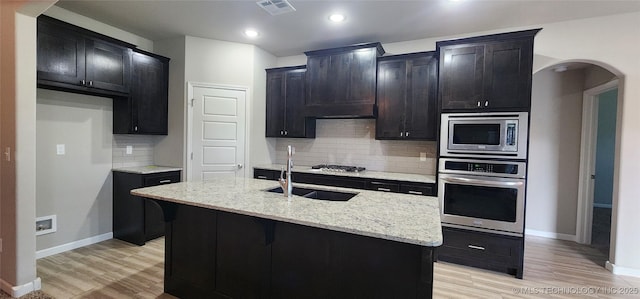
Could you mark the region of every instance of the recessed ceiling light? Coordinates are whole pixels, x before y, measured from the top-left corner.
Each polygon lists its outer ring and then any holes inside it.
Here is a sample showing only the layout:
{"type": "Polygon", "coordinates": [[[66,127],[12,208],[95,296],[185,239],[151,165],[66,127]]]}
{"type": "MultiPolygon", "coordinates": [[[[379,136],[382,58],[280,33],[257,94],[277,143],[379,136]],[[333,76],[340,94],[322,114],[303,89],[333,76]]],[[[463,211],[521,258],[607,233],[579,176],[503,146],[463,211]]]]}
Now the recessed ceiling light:
{"type": "Polygon", "coordinates": [[[342,14],[332,14],[329,16],[329,20],[331,20],[333,22],[340,23],[338,22],[342,22],[347,18],[342,14]]]}
{"type": "Polygon", "coordinates": [[[252,29],[246,29],[244,32],[245,35],[250,38],[254,38],[258,36],[259,34],[256,30],[252,29]]]}

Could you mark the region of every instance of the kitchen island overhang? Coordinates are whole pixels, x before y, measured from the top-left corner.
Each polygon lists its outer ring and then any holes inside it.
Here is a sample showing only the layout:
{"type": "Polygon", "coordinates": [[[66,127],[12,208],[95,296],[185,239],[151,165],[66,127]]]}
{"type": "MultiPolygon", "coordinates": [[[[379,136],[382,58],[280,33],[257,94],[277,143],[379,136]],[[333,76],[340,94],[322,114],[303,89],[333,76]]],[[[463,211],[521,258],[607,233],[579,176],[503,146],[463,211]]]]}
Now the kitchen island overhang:
{"type": "Polygon", "coordinates": [[[300,184],[293,186],[333,191],[359,193],[346,202],[325,201],[295,196],[287,198],[279,194],[264,191],[277,186],[277,182],[244,178],[220,178],[202,182],[187,182],[132,190],[132,194],[156,200],[163,208],[166,222],[165,292],[184,298],[207,296],[220,296],[228,298],[279,298],[304,297],[331,298],[377,297],[430,298],[432,293],[434,248],[442,244],[442,231],[437,198],[430,197],[300,184]]]}

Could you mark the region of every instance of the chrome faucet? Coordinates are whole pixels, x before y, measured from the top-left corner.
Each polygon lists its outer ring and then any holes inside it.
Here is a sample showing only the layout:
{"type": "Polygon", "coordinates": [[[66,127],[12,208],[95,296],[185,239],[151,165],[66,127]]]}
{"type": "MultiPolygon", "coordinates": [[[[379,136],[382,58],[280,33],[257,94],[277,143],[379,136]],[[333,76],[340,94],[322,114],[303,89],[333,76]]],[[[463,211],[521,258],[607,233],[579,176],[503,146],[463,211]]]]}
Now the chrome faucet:
{"type": "Polygon", "coordinates": [[[291,197],[292,193],[292,187],[291,170],[293,166],[293,162],[292,157],[295,151],[295,148],[288,144],[287,150],[287,154],[286,175],[286,180],[283,176],[285,171],[284,166],[281,170],[279,181],[285,197],[291,197]]]}

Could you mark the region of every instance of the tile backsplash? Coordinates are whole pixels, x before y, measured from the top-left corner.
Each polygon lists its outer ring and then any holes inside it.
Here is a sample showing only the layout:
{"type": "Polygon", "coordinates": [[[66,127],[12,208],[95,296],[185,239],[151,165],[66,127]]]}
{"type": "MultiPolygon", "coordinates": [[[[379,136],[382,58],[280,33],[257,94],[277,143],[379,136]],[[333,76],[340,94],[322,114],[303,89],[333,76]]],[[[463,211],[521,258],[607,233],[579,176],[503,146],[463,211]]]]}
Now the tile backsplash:
{"type": "Polygon", "coordinates": [[[123,135],[113,134],[112,153],[113,154],[112,163],[114,168],[127,167],[154,165],[153,158],[154,155],[153,150],[158,141],[159,136],[147,135],[123,135]],[[126,146],[132,146],[132,154],[126,154],[126,146]]]}
{"type": "Polygon", "coordinates": [[[436,141],[417,141],[375,140],[375,119],[317,119],[316,124],[316,139],[278,138],[276,144],[276,164],[286,164],[286,149],[288,144],[295,147],[294,165],[312,166],[319,164],[334,164],[349,165],[365,167],[369,170],[434,175],[436,171],[436,141]]]}

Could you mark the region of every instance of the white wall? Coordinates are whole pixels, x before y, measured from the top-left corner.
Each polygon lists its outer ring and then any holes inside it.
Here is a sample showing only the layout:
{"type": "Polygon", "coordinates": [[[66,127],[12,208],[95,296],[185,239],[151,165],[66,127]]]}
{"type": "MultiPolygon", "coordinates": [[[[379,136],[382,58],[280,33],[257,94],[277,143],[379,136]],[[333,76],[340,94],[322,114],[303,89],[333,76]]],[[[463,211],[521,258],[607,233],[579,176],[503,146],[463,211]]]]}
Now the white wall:
{"type": "Polygon", "coordinates": [[[249,88],[248,114],[250,134],[248,144],[251,148],[246,149],[250,154],[249,161],[245,161],[245,169],[250,169],[245,173],[250,176],[254,158],[260,164],[271,163],[275,158],[274,153],[275,144],[264,137],[265,125],[265,114],[266,74],[263,69],[273,66],[276,62],[274,56],[252,45],[205,39],[196,37],[186,36],[183,43],[179,40],[156,41],[155,46],[158,52],[178,61],[178,65],[183,64],[179,59],[184,59],[184,72],[170,68],[170,97],[169,136],[159,141],[155,149],[155,159],[157,163],[182,167],[186,165],[184,158],[184,142],[186,95],[185,88],[188,82],[208,83],[220,85],[243,87],[249,88]]]}
{"type": "Polygon", "coordinates": [[[582,118],[582,104],[585,76],[583,69],[557,73],[548,69],[537,73],[533,77],[532,105],[531,110],[529,154],[527,188],[526,229],[542,232],[551,232],[570,239],[576,235],[576,225],[577,211],[581,124],[582,118]]]}
{"type": "Polygon", "coordinates": [[[254,46],[247,44],[243,44],[186,36],[185,71],[185,81],[200,82],[251,87],[253,83],[254,46]]]}
{"type": "Polygon", "coordinates": [[[42,89],[37,89],[36,128],[36,217],[57,215],[57,232],[38,236],[36,246],[38,250],[51,248],[84,239],[112,232],[112,142],[113,138],[112,129],[113,112],[112,99],[61,92],[42,89]],[[57,155],[57,144],[65,145],[65,155],[57,155]]]}
{"type": "Polygon", "coordinates": [[[153,42],[156,53],[170,58],[169,69],[168,110],[168,135],[159,137],[157,144],[154,149],[154,160],[157,165],[171,166],[176,167],[182,167],[186,164],[183,145],[185,138],[184,132],[185,116],[186,83],[185,81],[186,41],[184,36],[176,38],[158,41],[153,42]]]}
{"type": "MultiPolygon", "coordinates": [[[[250,124],[251,128],[248,148],[250,148],[250,161],[252,165],[269,164],[275,161],[276,149],[275,151],[276,141],[271,138],[265,138],[266,114],[266,73],[265,69],[273,67],[276,63],[276,57],[258,47],[254,47],[254,69],[252,94],[250,124]]],[[[252,175],[251,167],[249,169],[249,175],[252,175]]]]}
{"type": "MultiPolygon", "coordinates": [[[[16,220],[15,225],[17,237],[16,249],[17,271],[17,285],[29,285],[36,281],[35,262],[32,258],[35,252],[35,239],[33,230],[35,213],[35,128],[36,66],[36,23],[34,18],[21,14],[16,14],[16,67],[16,89],[16,124],[28,123],[28,126],[16,126],[16,150],[15,154],[16,166],[16,220]]],[[[27,286],[27,290],[31,287],[27,286]]]]}

